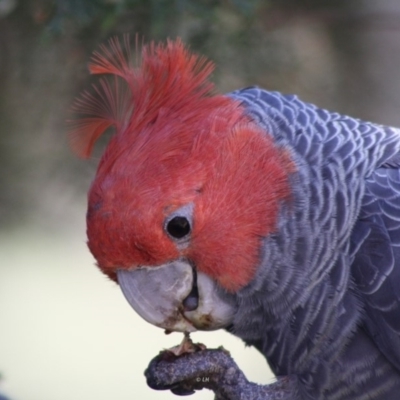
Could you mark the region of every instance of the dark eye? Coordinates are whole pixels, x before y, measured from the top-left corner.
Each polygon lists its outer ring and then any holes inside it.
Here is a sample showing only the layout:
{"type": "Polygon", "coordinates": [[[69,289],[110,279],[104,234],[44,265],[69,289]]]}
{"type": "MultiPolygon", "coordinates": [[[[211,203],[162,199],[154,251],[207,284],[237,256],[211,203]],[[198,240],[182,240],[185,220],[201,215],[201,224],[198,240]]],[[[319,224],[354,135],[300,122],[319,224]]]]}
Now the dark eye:
{"type": "Polygon", "coordinates": [[[166,228],[169,234],[173,237],[177,239],[183,238],[185,236],[189,234],[191,229],[189,221],[185,217],[179,216],[175,216],[175,217],[171,219],[168,223],[166,228]]]}

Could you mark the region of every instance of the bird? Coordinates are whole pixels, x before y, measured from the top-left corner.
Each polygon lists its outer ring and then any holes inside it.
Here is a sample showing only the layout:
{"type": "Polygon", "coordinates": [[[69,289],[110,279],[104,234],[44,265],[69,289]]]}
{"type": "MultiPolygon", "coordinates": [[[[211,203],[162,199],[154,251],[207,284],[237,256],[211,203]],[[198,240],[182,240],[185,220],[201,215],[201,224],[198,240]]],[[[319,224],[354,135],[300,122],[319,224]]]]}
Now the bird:
{"type": "Polygon", "coordinates": [[[142,44],[139,63],[133,63],[129,35],[122,39],[113,38],[94,52],[89,67],[90,74],[103,75],[93,89],[82,92],[72,107],[77,116],[71,121],[71,146],[80,157],[89,158],[97,139],[110,128],[113,132],[100,160],[88,194],[87,225],[88,246],[102,272],[118,284],[130,305],[146,321],[167,331],[186,332],[225,329],[262,353],[275,375],[294,378],[295,384],[288,400],[398,400],[400,391],[400,130],[332,112],[303,101],[295,95],[287,95],[253,86],[219,95],[210,79],[215,64],[193,52],[179,39],[142,44]]]}

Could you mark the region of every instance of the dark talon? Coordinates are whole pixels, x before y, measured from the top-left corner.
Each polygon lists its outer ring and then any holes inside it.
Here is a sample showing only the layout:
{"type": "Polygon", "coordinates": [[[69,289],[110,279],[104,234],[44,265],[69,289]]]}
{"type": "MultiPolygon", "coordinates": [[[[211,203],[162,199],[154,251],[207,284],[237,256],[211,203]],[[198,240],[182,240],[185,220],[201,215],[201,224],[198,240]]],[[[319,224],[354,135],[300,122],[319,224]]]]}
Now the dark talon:
{"type": "Polygon", "coordinates": [[[179,385],[179,387],[172,389],[171,390],[172,393],[176,395],[183,396],[191,395],[195,393],[195,390],[186,388],[184,387],[180,387],[179,385]]]}

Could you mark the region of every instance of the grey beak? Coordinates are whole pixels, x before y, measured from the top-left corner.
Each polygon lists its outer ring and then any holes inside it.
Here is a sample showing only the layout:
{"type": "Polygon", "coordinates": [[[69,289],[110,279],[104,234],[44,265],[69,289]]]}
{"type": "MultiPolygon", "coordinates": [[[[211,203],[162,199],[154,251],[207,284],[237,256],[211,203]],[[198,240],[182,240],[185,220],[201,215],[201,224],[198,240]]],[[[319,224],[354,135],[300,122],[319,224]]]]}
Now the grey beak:
{"type": "Polygon", "coordinates": [[[185,260],[177,260],[160,266],[148,266],[131,270],[117,270],[117,278],[124,295],[129,303],[138,314],[149,323],[170,331],[191,332],[198,330],[213,330],[222,328],[227,326],[232,322],[236,308],[236,300],[234,296],[225,292],[208,276],[200,272],[195,273],[192,266],[185,260]]]}

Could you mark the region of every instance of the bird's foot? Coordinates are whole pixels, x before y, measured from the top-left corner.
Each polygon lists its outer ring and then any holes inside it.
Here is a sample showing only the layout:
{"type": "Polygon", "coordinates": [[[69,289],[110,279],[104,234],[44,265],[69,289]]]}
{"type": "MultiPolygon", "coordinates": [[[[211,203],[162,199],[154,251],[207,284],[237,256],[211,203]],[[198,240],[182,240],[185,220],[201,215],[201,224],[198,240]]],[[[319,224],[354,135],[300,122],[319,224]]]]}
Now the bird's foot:
{"type": "Polygon", "coordinates": [[[145,372],[147,383],[154,390],[170,390],[177,395],[189,395],[204,388],[214,391],[217,400],[296,400],[295,380],[290,377],[284,377],[269,385],[259,385],[248,381],[243,373],[226,350],[222,348],[214,349],[206,349],[204,345],[193,343],[187,335],[179,346],[163,351],[151,361],[145,372]]]}

